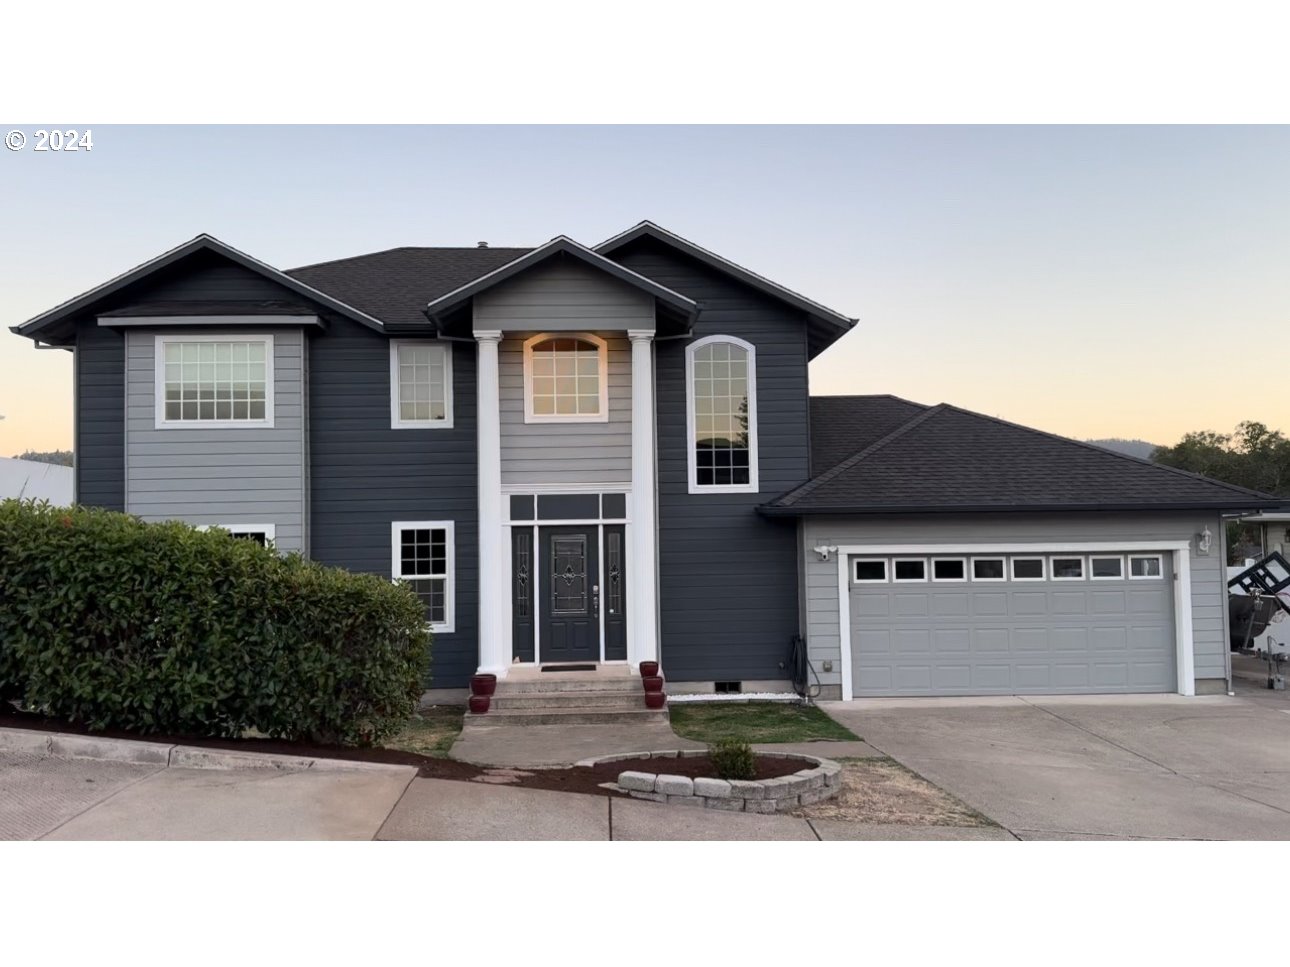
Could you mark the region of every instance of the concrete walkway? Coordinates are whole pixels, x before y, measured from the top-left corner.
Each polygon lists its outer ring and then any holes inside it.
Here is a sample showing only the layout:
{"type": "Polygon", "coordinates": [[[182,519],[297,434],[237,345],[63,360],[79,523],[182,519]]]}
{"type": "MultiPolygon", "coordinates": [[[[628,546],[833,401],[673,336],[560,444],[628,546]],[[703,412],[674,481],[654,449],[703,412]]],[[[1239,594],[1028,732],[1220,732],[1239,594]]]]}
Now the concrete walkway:
{"type": "Polygon", "coordinates": [[[821,704],[826,712],[884,753],[974,807],[1024,839],[1290,839],[1290,700],[1240,692],[1238,697],[1127,696],[966,699],[870,700],[821,704]]]}
{"type": "Polygon", "coordinates": [[[571,765],[584,759],[629,752],[705,748],[705,744],[678,737],[666,722],[642,724],[608,725],[541,725],[535,726],[487,725],[468,720],[450,752],[452,758],[475,765],[527,768],[546,768],[571,765]]]}

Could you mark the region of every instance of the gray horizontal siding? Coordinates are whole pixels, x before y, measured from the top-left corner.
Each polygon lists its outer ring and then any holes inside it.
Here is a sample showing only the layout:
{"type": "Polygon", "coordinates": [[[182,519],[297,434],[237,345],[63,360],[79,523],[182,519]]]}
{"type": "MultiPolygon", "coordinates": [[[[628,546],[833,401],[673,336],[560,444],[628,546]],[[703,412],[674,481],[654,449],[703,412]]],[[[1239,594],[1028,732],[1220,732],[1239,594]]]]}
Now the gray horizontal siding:
{"type": "Polygon", "coordinates": [[[746,286],[650,241],[615,252],[615,261],[704,304],[693,337],[723,334],[742,338],[757,347],[756,369],[760,494],[688,494],[685,365],[685,340],[660,341],[655,345],[657,400],[659,579],[662,661],[670,681],[783,680],[791,639],[798,631],[796,522],[766,520],[755,511],[758,505],[808,479],[809,442],[806,326],[804,317],[746,286]]]}
{"type": "Polygon", "coordinates": [[[571,259],[561,259],[543,263],[474,298],[474,327],[479,330],[514,330],[554,331],[613,329],[654,329],[654,301],[651,296],[584,263],[571,259]]]}
{"type": "Polygon", "coordinates": [[[523,343],[532,333],[508,333],[501,343],[499,357],[502,485],[629,483],[631,476],[631,352],[629,340],[619,333],[598,332],[607,343],[609,421],[605,423],[525,423],[523,363],[523,343]]]}
{"type": "Polygon", "coordinates": [[[429,683],[434,687],[463,687],[478,665],[478,555],[476,449],[475,346],[453,342],[453,428],[392,429],[390,425],[390,370],[388,338],[351,322],[333,318],[327,331],[309,339],[309,437],[311,532],[311,555],[317,562],[391,577],[391,524],[395,521],[446,520],[455,521],[455,633],[434,635],[429,683]]]}
{"type": "MultiPolygon", "coordinates": [[[[126,337],[127,424],[126,429],[126,510],[146,520],[180,519],[196,525],[252,523],[273,523],[278,547],[286,551],[306,551],[304,479],[304,336],[299,329],[259,329],[274,336],[274,427],[266,428],[157,429],[155,425],[155,331],[131,330],[126,337]]],[[[233,337],[251,333],[240,329],[233,337]]]]}
{"type": "MultiPolygon", "coordinates": [[[[834,661],[833,672],[819,674],[826,685],[839,685],[841,645],[838,633],[837,560],[820,561],[811,548],[821,545],[880,543],[937,544],[1031,542],[1038,544],[1097,541],[1188,541],[1207,526],[1216,536],[1222,534],[1222,520],[1204,513],[1186,515],[1026,515],[984,515],[912,519],[808,518],[804,523],[802,540],[805,574],[804,590],[808,651],[818,671],[825,660],[834,661]]],[[[1226,600],[1225,571],[1217,540],[1209,555],[1191,554],[1192,608],[1196,679],[1225,679],[1227,639],[1225,627],[1226,600]]]]}
{"type": "Polygon", "coordinates": [[[99,328],[91,317],[78,324],[75,354],[75,432],[76,444],[75,465],[76,499],[78,503],[118,511],[125,510],[124,445],[125,384],[124,339],[119,333],[99,328]]]}

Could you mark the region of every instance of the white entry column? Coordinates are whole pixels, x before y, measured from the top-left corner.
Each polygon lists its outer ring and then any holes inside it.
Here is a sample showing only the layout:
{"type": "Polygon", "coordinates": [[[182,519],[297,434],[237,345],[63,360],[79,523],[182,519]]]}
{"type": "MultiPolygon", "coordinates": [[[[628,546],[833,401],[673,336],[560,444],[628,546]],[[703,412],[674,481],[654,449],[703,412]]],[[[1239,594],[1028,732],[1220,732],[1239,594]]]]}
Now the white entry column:
{"type": "Polygon", "coordinates": [[[509,669],[508,637],[500,619],[506,610],[506,588],[501,578],[505,564],[502,545],[501,448],[499,390],[499,344],[502,338],[501,331],[475,331],[478,351],[477,369],[477,451],[479,568],[478,590],[479,606],[479,670],[503,678],[509,669]]]}
{"type": "Polygon", "coordinates": [[[655,466],[654,383],[652,348],[654,334],[652,330],[628,330],[632,351],[632,428],[631,467],[632,489],[631,526],[631,558],[628,576],[628,607],[630,628],[628,661],[634,669],[642,661],[657,661],[659,652],[657,619],[655,498],[656,480],[655,466]]]}

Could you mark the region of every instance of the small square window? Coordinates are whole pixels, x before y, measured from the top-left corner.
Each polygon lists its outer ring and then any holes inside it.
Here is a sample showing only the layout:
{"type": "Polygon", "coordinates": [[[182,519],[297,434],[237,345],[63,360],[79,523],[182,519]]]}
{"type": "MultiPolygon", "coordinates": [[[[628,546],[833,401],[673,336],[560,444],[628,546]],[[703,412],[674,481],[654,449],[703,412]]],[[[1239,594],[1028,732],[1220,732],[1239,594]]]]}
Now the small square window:
{"type": "Polygon", "coordinates": [[[1113,557],[1090,557],[1090,575],[1092,580],[1115,580],[1123,578],[1123,559],[1118,556],[1113,557]]]}
{"type": "Polygon", "coordinates": [[[926,561],[922,559],[895,559],[893,567],[893,576],[895,582],[923,582],[927,580],[927,568],[926,561]]]}
{"type": "Polygon", "coordinates": [[[1130,567],[1129,575],[1131,579],[1157,579],[1163,577],[1162,558],[1158,555],[1150,555],[1146,556],[1133,556],[1129,557],[1130,567]]]}
{"type": "Polygon", "coordinates": [[[1085,563],[1083,557],[1054,557],[1050,560],[1051,574],[1053,581],[1070,580],[1083,580],[1085,575],[1085,563]]]}
{"type": "Polygon", "coordinates": [[[1045,562],[1043,558],[1037,557],[1017,557],[1012,559],[1012,577],[1014,581],[1042,581],[1045,576],[1045,562]]]}
{"type": "Polygon", "coordinates": [[[887,582],[887,561],[880,559],[856,560],[854,564],[854,579],[856,583],[864,583],[887,582]]]}
{"type": "Polygon", "coordinates": [[[936,582],[958,582],[966,580],[966,561],[960,558],[952,559],[934,559],[932,563],[932,579],[936,582]]]}
{"type": "Polygon", "coordinates": [[[1006,576],[1005,562],[1003,558],[974,558],[972,562],[972,577],[973,581],[987,582],[992,581],[1004,581],[1006,576]]]}

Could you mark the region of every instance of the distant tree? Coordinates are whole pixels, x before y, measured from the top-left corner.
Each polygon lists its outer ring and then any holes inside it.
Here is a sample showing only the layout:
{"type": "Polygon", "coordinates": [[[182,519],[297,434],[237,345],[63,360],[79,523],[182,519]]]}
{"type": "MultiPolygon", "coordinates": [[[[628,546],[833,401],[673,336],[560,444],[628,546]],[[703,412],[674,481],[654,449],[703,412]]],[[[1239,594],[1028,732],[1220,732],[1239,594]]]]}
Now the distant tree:
{"type": "Polygon", "coordinates": [[[16,459],[53,464],[63,466],[74,466],[73,451],[61,450],[43,452],[30,450],[16,455],[16,459]]]}
{"type": "MultiPolygon", "coordinates": [[[[1151,457],[1155,462],[1197,473],[1231,484],[1290,498],[1290,438],[1258,421],[1244,421],[1230,434],[1202,431],[1187,433],[1174,447],[1158,447],[1151,457]]],[[[1238,563],[1246,557],[1255,555],[1260,537],[1256,528],[1230,522],[1227,528],[1229,563],[1238,563]]]]}
{"type": "Polygon", "coordinates": [[[1173,447],[1157,447],[1152,456],[1155,462],[1201,474],[1228,483],[1281,496],[1290,497],[1290,439],[1282,433],[1256,421],[1244,421],[1230,434],[1202,431],[1188,433],[1173,447]]]}

